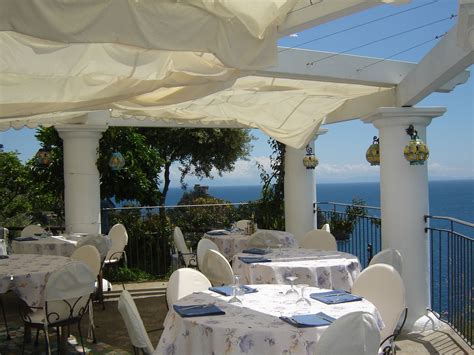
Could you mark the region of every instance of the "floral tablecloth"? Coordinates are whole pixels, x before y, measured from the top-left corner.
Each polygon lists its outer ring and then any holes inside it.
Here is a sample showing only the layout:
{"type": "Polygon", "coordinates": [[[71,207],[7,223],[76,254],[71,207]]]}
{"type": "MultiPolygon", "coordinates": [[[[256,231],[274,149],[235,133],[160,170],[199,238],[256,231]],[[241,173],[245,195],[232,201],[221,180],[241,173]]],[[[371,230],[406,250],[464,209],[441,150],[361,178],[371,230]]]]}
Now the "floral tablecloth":
{"type": "MultiPolygon", "coordinates": [[[[175,355],[186,354],[218,354],[222,355],[243,354],[294,354],[313,354],[317,346],[318,340],[327,327],[296,328],[280,320],[279,316],[291,316],[297,314],[309,314],[321,312],[336,318],[355,311],[365,311],[373,314],[380,329],[385,327],[379,313],[373,304],[366,300],[332,305],[328,305],[311,299],[311,306],[296,305],[295,298],[283,295],[289,287],[282,285],[256,285],[258,292],[240,296],[243,302],[241,305],[228,303],[229,298],[209,291],[192,294],[178,301],[177,305],[190,305],[214,303],[226,313],[226,315],[182,318],[171,308],[164,322],[164,329],[155,354],[175,355]]],[[[323,292],[324,290],[316,288],[308,288],[305,293],[306,297],[312,292],[323,292]]]]}
{"type": "Polygon", "coordinates": [[[31,241],[12,241],[12,252],[15,254],[30,254],[53,255],[70,257],[76,248],[77,241],[73,240],[69,240],[62,236],[49,236],[47,237],[41,237],[37,240],[31,241]]]}
{"type": "Polygon", "coordinates": [[[310,249],[282,249],[280,254],[279,249],[274,250],[270,253],[263,256],[273,261],[269,262],[247,264],[239,260],[238,256],[250,256],[250,254],[238,254],[234,256],[232,266],[235,274],[241,275],[241,283],[262,284],[290,284],[286,277],[291,276],[299,277],[294,283],[306,284],[313,286],[330,289],[342,289],[349,292],[354,281],[360,272],[361,268],[358,258],[351,254],[335,251],[326,251],[310,249]]]}
{"type": "MultiPolygon", "coordinates": [[[[234,232],[229,234],[221,235],[214,235],[204,234],[204,238],[210,239],[218,246],[221,253],[229,260],[231,260],[233,256],[250,247],[248,243],[251,235],[246,235],[241,232],[234,232]]],[[[282,246],[286,248],[298,248],[298,242],[291,233],[283,231],[267,230],[258,230],[261,231],[266,231],[277,237],[281,242],[282,246]]]]}
{"type": "Polygon", "coordinates": [[[44,305],[44,291],[48,277],[53,272],[60,269],[70,261],[68,257],[44,255],[26,254],[18,254],[16,255],[10,255],[8,259],[0,259],[0,294],[5,293],[10,290],[13,291],[30,306],[38,307],[44,305]]]}

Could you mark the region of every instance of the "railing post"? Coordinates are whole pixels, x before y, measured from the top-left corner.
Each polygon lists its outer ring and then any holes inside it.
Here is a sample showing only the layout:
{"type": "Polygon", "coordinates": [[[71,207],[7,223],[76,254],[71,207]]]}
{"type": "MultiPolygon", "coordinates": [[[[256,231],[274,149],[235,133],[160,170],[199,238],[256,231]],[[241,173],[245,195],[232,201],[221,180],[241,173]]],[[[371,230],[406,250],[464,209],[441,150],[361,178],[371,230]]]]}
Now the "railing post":
{"type": "Polygon", "coordinates": [[[368,261],[369,265],[371,260],[372,260],[373,256],[373,247],[371,243],[368,243],[367,247],[368,257],[368,261]]]}

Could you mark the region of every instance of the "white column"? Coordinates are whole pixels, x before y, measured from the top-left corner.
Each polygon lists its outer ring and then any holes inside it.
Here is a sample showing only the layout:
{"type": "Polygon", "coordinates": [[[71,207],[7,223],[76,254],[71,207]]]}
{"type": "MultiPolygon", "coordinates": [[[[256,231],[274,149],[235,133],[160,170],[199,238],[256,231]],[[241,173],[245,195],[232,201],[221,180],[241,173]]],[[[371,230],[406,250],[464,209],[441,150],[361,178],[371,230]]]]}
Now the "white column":
{"type": "MultiPolygon", "coordinates": [[[[306,232],[316,228],[317,224],[315,209],[314,205],[316,202],[316,176],[315,169],[307,169],[303,164],[303,159],[306,154],[306,149],[297,149],[287,146],[285,156],[285,171],[284,182],[285,204],[285,221],[286,231],[292,233],[298,241],[301,241],[306,232]]],[[[314,140],[309,145],[317,157],[314,147],[314,140]]],[[[324,134],[328,130],[319,130],[318,135],[324,134]]]]}
{"type": "Polygon", "coordinates": [[[66,233],[73,233],[77,232],[90,233],[100,233],[101,229],[100,222],[100,179],[98,170],[96,164],[98,156],[99,139],[106,128],[105,126],[77,125],[64,125],[55,127],[63,141],[64,180],[65,190],[64,198],[65,202],[65,215],[66,233]]]}
{"type": "Polygon", "coordinates": [[[373,123],[375,127],[379,129],[380,147],[380,177],[381,199],[382,237],[382,248],[397,248],[403,256],[403,278],[405,285],[408,310],[408,317],[405,329],[409,331],[420,331],[437,327],[437,321],[432,317],[428,317],[426,310],[430,304],[429,263],[429,250],[428,237],[424,230],[425,226],[424,218],[429,212],[428,179],[427,162],[423,165],[410,165],[404,156],[403,151],[410,138],[405,131],[412,123],[420,138],[426,143],[426,128],[434,117],[442,115],[446,110],[442,108],[380,108],[371,116],[363,121],[373,123]]]}

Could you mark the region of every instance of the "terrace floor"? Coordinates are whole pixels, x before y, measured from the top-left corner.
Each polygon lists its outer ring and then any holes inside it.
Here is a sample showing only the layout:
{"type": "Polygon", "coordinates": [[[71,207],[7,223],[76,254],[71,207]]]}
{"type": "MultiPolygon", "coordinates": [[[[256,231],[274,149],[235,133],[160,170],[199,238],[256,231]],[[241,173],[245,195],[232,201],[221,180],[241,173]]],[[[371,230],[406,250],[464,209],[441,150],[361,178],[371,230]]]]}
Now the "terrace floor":
{"type": "MultiPolygon", "coordinates": [[[[102,310],[101,304],[94,304],[94,314],[98,344],[85,343],[91,354],[127,354],[132,352],[131,346],[125,326],[117,309],[117,299],[121,289],[120,285],[116,285],[115,290],[106,294],[106,309],[102,310]]],[[[160,282],[148,283],[126,284],[126,289],[130,291],[135,300],[151,340],[152,344],[156,345],[161,335],[163,322],[167,312],[165,297],[166,283],[160,282]]],[[[448,326],[438,331],[406,335],[396,342],[398,354],[474,354],[473,350],[468,347],[448,326]]],[[[3,297],[10,329],[14,338],[12,341],[6,341],[2,322],[0,322],[0,354],[16,354],[21,352],[22,334],[16,296],[11,292],[3,297]]],[[[40,354],[44,348],[40,344],[37,348],[31,345],[25,348],[25,353],[40,354]]],[[[71,338],[68,350],[72,354],[76,353],[73,338],[71,338]]],[[[88,321],[83,320],[83,334],[86,334],[88,321]]],[[[77,335],[76,329],[71,329],[73,335],[77,335]]],[[[55,345],[55,338],[51,337],[52,345],[55,345]]],[[[40,342],[44,338],[40,336],[40,342]]]]}

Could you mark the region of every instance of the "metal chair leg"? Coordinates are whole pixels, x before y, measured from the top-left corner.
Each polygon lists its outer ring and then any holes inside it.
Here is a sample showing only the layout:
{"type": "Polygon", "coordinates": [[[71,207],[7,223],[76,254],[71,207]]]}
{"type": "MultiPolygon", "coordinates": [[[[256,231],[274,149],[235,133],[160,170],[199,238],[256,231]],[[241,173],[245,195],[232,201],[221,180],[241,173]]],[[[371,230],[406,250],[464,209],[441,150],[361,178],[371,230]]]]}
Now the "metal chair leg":
{"type": "Polygon", "coordinates": [[[8,325],[5,312],[3,301],[0,295],[0,306],[2,309],[3,318],[6,331],[7,336],[7,340],[11,340],[11,335],[10,337],[8,325]]]}
{"type": "Polygon", "coordinates": [[[35,342],[34,345],[37,346],[38,346],[39,342],[39,333],[40,329],[38,327],[36,334],[35,342]]]}
{"type": "Polygon", "coordinates": [[[85,353],[86,355],[83,339],[81,329],[81,324],[79,320],[78,325],[78,330],[81,343],[84,355],[85,353]]]}

